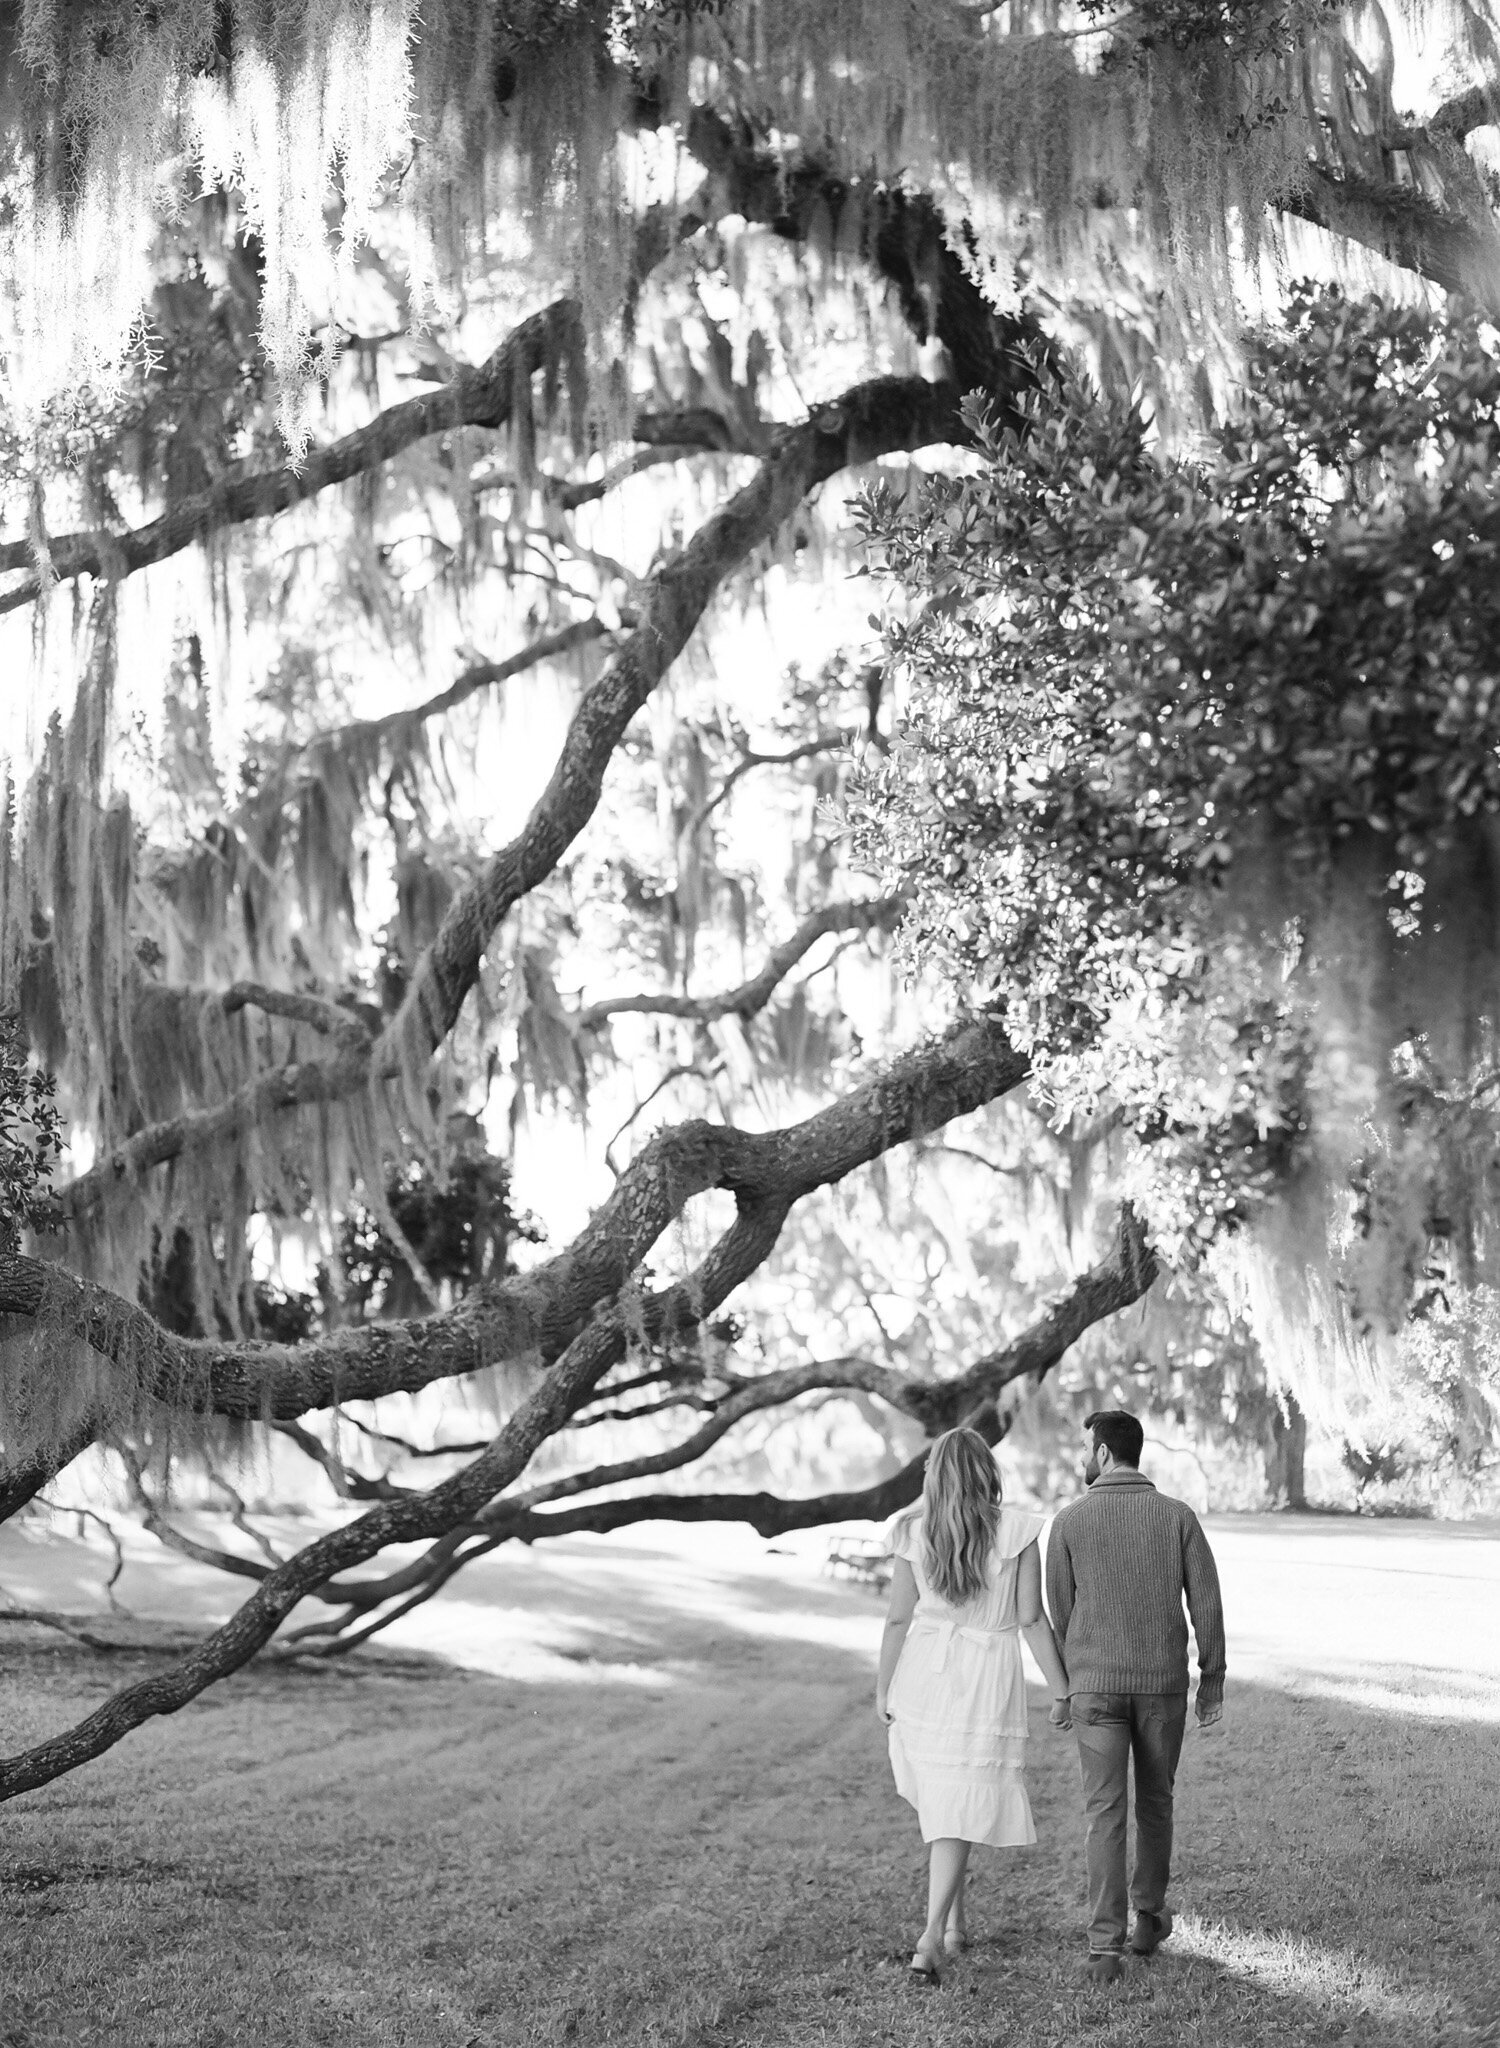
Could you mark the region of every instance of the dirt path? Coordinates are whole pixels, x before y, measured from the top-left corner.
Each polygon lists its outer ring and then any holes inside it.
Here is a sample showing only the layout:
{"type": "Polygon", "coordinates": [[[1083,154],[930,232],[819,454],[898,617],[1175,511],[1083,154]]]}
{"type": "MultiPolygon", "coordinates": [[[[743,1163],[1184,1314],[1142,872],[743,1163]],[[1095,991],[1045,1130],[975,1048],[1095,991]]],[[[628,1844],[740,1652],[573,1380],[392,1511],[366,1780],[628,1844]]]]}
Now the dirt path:
{"type": "MultiPolygon", "coordinates": [[[[1235,1631],[1228,1724],[1220,1735],[1190,1737],[1181,1780],[1180,1931],[1159,1959],[1108,1996],[1080,1989],[1081,1865],[1072,1750],[1034,1715],[1032,1789],[1043,1843],[1027,1854],[981,1853],[973,1912],[982,1941],[936,1995],[908,1990],[902,1974],[923,1868],[914,1821],[892,1792],[869,1694],[880,1603],[750,1539],[659,1530],[488,1561],[421,1621],[459,1670],[395,1658],[315,1672],[252,1670],[68,1780],[0,1811],[0,2048],[387,2048],[503,2048],[547,2041],[712,2047],[1086,2042],[1117,2048],[1346,2042],[1369,2048],[1500,2043],[1497,1733],[1491,1654],[1500,1539],[1339,1531],[1249,1520],[1215,1526],[1235,1631]],[[1431,1654],[1436,1601],[1445,1665],[1402,1662],[1405,1643],[1431,1654]]],[[[0,1702],[7,1751],[76,1714],[145,1660],[99,1658],[36,1630],[6,1630],[0,1702]]],[[[0,1549],[0,1584],[17,1593],[15,1542],[0,1549]]]]}

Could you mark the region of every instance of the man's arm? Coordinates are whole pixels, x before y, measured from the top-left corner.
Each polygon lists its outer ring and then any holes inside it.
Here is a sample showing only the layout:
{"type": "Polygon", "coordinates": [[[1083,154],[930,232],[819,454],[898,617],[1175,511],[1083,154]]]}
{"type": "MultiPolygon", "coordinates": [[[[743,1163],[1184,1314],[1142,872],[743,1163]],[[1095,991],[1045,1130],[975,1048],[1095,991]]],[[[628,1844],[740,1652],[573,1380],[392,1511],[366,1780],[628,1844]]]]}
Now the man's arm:
{"type": "Polygon", "coordinates": [[[1060,1520],[1054,1520],[1048,1539],[1046,1569],[1046,1602],[1059,1646],[1065,1644],[1069,1622],[1075,1599],[1076,1585],[1068,1543],[1060,1520]]]}
{"type": "Polygon", "coordinates": [[[1184,1532],[1183,1574],[1187,1602],[1197,1648],[1199,1680],[1196,1710],[1199,1721],[1206,1724],[1220,1717],[1226,1670],[1226,1644],[1220,1584],[1212,1551],[1197,1518],[1189,1509],[1184,1532]]]}

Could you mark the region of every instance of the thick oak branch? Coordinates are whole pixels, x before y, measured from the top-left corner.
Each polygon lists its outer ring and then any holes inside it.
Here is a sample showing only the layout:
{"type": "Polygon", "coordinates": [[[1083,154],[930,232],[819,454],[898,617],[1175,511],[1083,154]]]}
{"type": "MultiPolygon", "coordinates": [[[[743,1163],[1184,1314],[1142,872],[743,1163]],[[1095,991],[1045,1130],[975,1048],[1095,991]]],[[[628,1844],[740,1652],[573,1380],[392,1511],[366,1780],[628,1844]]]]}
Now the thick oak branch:
{"type": "Polygon", "coordinates": [[[644,1147],[570,1248],[529,1272],[477,1287],[450,1311],[418,1319],[340,1329],[299,1345],[186,1339],[167,1332],[133,1302],[53,1266],[18,1255],[0,1255],[0,1312],[45,1318],[130,1374],[141,1392],[183,1410],[290,1421],[308,1411],[420,1387],[505,1360],[550,1362],[572,1342],[600,1304],[612,1298],[691,1197],[718,1186],[747,1201],[790,1202],[845,1175],[897,1144],[934,1130],[1019,1085],[1028,1069],[997,1023],[981,1018],[895,1060],[887,1070],[797,1125],[759,1134],[694,1120],[662,1131],[644,1147]]]}
{"type": "MultiPolygon", "coordinates": [[[[325,1535],[271,1571],[237,1613],[185,1658],[140,1683],[122,1688],[75,1727],[0,1763],[0,1800],[36,1788],[105,1752],[133,1729],[156,1715],[175,1712],[211,1684],[244,1664],[271,1636],[301,1599],[322,1589],[339,1572],[367,1560],[391,1544],[441,1536],[468,1519],[518,1476],[540,1445],[564,1423],[570,1411],[624,1354],[635,1323],[616,1307],[595,1318],[557,1361],[481,1456],[456,1476],[410,1499],[382,1504],[345,1527],[325,1535]]],[[[736,1218],[686,1286],[667,1290],[648,1304],[651,1321],[665,1330],[700,1313],[699,1302],[716,1306],[763,1261],[779,1233],[787,1206],[771,1198],[748,1196],[738,1201],[736,1218]]]]}
{"type": "MultiPolygon", "coordinates": [[[[1492,315],[1500,309],[1500,237],[1482,194],[1474,210],[1483,226],[1465,212],[1439,208],[1405,187],[1372,185],[1353,178],[1337,178],[1317,166],[1309,166],[1307,185],[1278,199],[1279,210],[1307,220],[1376,253],[1451,292],[1460,292],[1492,315]]],[[[1447,175],[1477,185],[1477,172],[1456,144],[1440,150],[1447,175]]]]}
{"type": "Polygon", "coordinates": [[[69,1465],[97,1440],[100,1425],[95,1417],[89,1416],[76,1423],[58,1443],[17,1462],[0,1467],[0,1524],[17,1514],[69,1465]]]}

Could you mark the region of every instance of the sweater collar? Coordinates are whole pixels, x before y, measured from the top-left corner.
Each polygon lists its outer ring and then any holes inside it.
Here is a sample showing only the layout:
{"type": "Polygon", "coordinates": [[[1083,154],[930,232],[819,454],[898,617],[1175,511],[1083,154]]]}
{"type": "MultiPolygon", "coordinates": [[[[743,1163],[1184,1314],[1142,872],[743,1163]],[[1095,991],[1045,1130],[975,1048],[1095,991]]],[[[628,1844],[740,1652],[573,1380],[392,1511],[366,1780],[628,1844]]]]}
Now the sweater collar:
{"type": "Polygon", "coordinates": [[[1089,1492],[1096,1492],[1099,1488],[1109,1486],[1136,1486],[1155,1491],[1154,1484],[1137,1470],[1130,1468],[1117,1466],[1098,1476],[1089,1492]]]}

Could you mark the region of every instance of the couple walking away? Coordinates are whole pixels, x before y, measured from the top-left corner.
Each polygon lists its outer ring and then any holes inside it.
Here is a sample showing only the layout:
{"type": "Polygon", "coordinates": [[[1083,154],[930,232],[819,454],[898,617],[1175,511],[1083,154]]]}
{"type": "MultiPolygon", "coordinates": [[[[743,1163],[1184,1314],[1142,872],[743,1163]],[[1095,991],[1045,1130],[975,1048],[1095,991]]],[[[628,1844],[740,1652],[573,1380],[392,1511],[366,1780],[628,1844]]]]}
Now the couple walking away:
{"type": "Polygon", "coordinates": [[[1149,1956],[1172,1931],[1167,1896],[1172,1845],[1174,1777],[1185,1730],[1189,1681],[1184,1595],[1196,1639],[1199,1667],[1196,1719],[1205,1727],[1220,1719],[1225,1671],[1224,1627],[1216,1567],[1197,1517],[1187,1505],[1160,1493],[1138,1470],[1144,1432],[1135,1416],[1111,1410],[1087,1418],[1086,1494],[1057,1515],[1049,1537],[1044,1611],[1039,1540],[1046,1518],[1003,1505],[999,1470],[984,1437],[964,1427],[938,1437],[928,1459],[922,1501],[894,1517],[884,1532],[895,1566],[877,1679],[877,1713],[887,1725],[896,1790],[916,1808],[930,1857],[927,1919],[910,1966],[914,1980],[936,1987],[942,1958],[967,1947],[963,1889],[972,1845],[1025,1846],[1038,1839],[1024,1782],[1028,1706],[1018,1637],[1024,1636],[1053,1694],[1051,1724],[1075,1733],[1081,1768],[1090,1913],[1088,1974],[1101,1984],[1121,1976],[1125,1949],[1149,1956]],[[1126,1889],[1127,1778],[1134,1758],[1136,1854],[1126,1889]]]}

